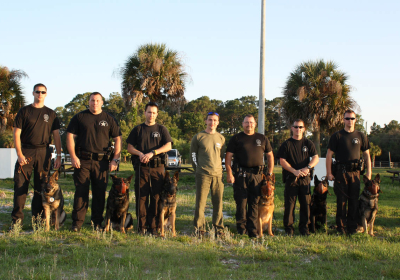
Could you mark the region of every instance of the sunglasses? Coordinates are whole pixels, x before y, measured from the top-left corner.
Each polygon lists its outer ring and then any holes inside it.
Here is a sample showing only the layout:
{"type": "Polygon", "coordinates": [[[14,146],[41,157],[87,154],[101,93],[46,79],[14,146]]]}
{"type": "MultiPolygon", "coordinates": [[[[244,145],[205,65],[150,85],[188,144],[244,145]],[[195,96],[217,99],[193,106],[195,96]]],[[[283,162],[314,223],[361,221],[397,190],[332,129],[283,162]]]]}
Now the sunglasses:
{"type": "Polygon", "coordinates": [[[210,112],[206,115],[214,115],[218,116],[220,115],[216,112],[210,112]]]}
{"type": "Polygon", "coordinates": [[[40,94],[46,94],[46,91],[35,91],[35,93],[40,94]]]}
{"type": "Polygon", "coordinates": [[[348,120],[355,120],[357,118],[351,117],[352,118],[348,117],[343,119],[348,120]]]}
{"type": "Polygon", "coordinates": [[[296,129],[300,129],[304,128],[304,126],[291,126],[296,129]]]}

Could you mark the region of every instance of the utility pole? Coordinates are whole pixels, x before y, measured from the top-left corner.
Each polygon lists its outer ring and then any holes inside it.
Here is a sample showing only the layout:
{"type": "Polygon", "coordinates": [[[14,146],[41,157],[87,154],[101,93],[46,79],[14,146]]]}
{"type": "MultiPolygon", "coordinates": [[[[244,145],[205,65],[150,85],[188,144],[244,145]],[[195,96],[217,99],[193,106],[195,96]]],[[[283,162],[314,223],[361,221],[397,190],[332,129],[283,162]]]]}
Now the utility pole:
{"type": "Polygon", "coordinates": [[[266,133],[265,132],[265,16],[266,4],[266,0],[262,0],[261,27],[261,31],[260,54],[260,70],[259,93],[259,101],[258,122],[258,132],[262,134],[266,133]]]}

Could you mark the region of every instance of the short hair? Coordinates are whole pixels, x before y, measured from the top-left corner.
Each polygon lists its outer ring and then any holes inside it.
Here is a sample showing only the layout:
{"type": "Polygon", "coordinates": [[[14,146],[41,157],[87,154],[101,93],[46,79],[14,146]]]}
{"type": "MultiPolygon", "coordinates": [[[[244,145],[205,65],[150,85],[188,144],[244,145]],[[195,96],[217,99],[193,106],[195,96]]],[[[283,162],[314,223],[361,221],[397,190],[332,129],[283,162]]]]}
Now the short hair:
{"type": "Polygon", "coordinates": [[[298,118],[299,119],[295,119],[293,122],[293,126],[295,122],[302,122],[305,126],[305,123],[302,119],[298,118]]]}
{"type": "Polygon", "coordinates": [[[36,87],[37,87],[41,86],[46,88],[46,92],[47,91],[47,87],[43,84],[41,83],[37,83],[39,84],[35,84],[33,88],[33,91],[35,91],[36,87]]]}
{"type": "Polygon", "coordinates": [[[220,117],[218,113],[216,112],[209,112],[207,115],[205,120],[209,119],[208,118],[208,116],[213,116],[213,115],[218,117],[218,122],[220,119],[220,117]]]}
{"type": "Polygon", "coordinates": [[[92,92],[89,97],[90,100],[91,96],[99,95],[103,98],[102,94],[98,92],[92,92]]]}
{"type": "Polygon", "coordinates": [[[145,112],[146,112],[148,107],[156,107],[157,109],[157,113],[158,111],[158,104],[155,102],[148,102],[145,106],[145,112]]]}
{"type": "Polygon", "coordinates": [[[353,114],[357,115],[356,114],[353,110],[349,109],[348,109],[344,112],[344,116],[343,114],[344,117],[346,113],[349,114],[353,113],[353,114]]]}
{"type": "Polygon", "coordinates": [[[256,121],[255,117],[251,114],[248,114],[244,117],[243,122],[245,118],[254,118],[255,122],[256,121]]]}

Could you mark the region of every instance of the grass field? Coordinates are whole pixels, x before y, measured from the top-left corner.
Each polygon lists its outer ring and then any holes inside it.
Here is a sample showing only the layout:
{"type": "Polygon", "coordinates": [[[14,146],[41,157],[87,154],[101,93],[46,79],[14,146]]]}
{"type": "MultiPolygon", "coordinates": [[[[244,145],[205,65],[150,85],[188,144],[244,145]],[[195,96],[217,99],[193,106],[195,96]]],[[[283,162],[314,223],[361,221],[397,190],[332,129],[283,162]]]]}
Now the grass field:
{"type": "MultiPolygon", "coordinates": [[[[89,223],[90,217],[90,207],[87,216],[86,223],[81,232],[75,233],[70,232],[74,187],[71,175],[61,176],[59,182],[63,189],[65,200],[65,209],[68,216],[66,224],[57,232],[52,229],[47,234],[39,224],[33,231],[30,210],[32,188],[26,203],[25,216],[22,228],[8,232],[13,200],[13,179],[0,180],[0,268],[0,279],[267,279],[400,279],[400,183],[395,181],[394,187],[388,177],[384,177],[381,186],[383,192],[380,196],[378,213],[375,225],[375,238],[360,233],[350,236],[337,236],[334,230],[329,229],[327,234],[322,232],[308,237],[300,236],[297,229],[294,237],[285,237],[283,229],[283,187],[280,168],[275,168],[277,179],[275,198],[275,237],[267,237],[260,239],[251,239],[235,234],[235,206],[232,187],[226,184],[224,195],[224,223],[226,227],[226,235],[224,239],[215,239],[212,234],[201,240],[194,236],[193,220],[195,200],[194,175],[188,172],[182,172],[179,183],[177,217],[177,237],[173,237],[169,234],[163,239],[156,237],[139,235],[134,232],[123,234],[114,231],[107,234],[94,230],[89,223]]],[[[330,188],[332,195],[328,197],[328,225],[335,225],[335,196],[330,188]]],[[[119,174],[127,178],[133,172],[130,164],[122,164],[119,174]]],[[[211,200],[207,205],[207,220],[211,225],[211,200]]],[[[133,191],[131,193],[130,211],[135,216],[133,191]]],[[[385,169],[374,169],[372,173],[385,175],[385,169]]],[[[298,204],[296,204],[296,217],[298,222],[298,204]]]]}

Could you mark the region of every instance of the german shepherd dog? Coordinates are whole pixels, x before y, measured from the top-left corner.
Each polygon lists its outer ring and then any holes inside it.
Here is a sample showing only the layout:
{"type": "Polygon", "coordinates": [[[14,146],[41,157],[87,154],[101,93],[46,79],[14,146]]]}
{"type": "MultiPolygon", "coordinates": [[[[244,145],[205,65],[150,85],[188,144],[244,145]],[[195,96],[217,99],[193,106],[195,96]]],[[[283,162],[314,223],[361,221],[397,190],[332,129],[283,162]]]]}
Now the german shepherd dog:
{"type": "Polygon", "coordinates": [[[108,196],[107,202],[105,222],[105,231],[108,232],[111,227],[118,229],[123,233],[125,233],[127,229],[133,227],[133,220],[131,215],[128,211],[129,207],[129,188],[133,175],[127,178],[120,178],[112,174],[111,176],[113,183],[108,196]]]}
{"type": "Polygon", "coordinates": [[[368,226],[369,228],[368,235],[375,236],[373,232],[374,223],[378,209],[378,201],[379,193],[382,193],[380,186],[380,174],[377,174],[373,180],[369,180],[366,176],[363,176],[363,180],[365,184],[364,189],[359,198],[359,216],[360,214],[359,221],[358,232],[367,232],[368,226]]]}
{"type": "Polygon", "coordinates": [[[321,181],[319,180],[316,174],[314,177],[314,189],[313,194],[311,198],[310,215],[310,226],[309,228],[310,232],[314,233],[318,230],[327,226],[327,209],[326,205],[327,205],[326,199],[329,192],[328,189],[329,185],[327,177],[321,181]]]}
{"type": "Polygon", "coordinates": [[[176,215],[176,209],[177,205],[176,198],[176,194],[178,190],[177,186],[179,179],[179,171],[175,172],[173,177],[171,179],[167,170],[165,173],[163,189],[160,195],[160,198],[158,202],[158,207],[159,219],[158,226],[160,234],[160,238],[165,236],[165,228],[170,227],[172,228],[172,233],[174,238],[176,235],[175,225],[176,215]]]}
{"type": "Polygon", "coordinates": [[[63,211],[64,201],[62,191],[57,182],[59,177],[58,171],[55,171],[49,178],[48,175],[41,174],[42,192],[41,190],[42,204],[44,209],[45,221],[45,231],[50,231],[50,221],[54,222],[55,230],[59,230],[60,225],[62,226],[66,219],[66,214],[64,210],[63,211]]]}
{"type": "Polygon", "coordinates": [[[274,210],[274,201],[275,179],[275,174],[268,175],[262,174],[263,179],[261,183],[261,195],[258,206],[257,233],[259,237],[263,237],[263,232],[267,232],[269,236],[273,236],[272,229],[272,222],[274,210]]]}

